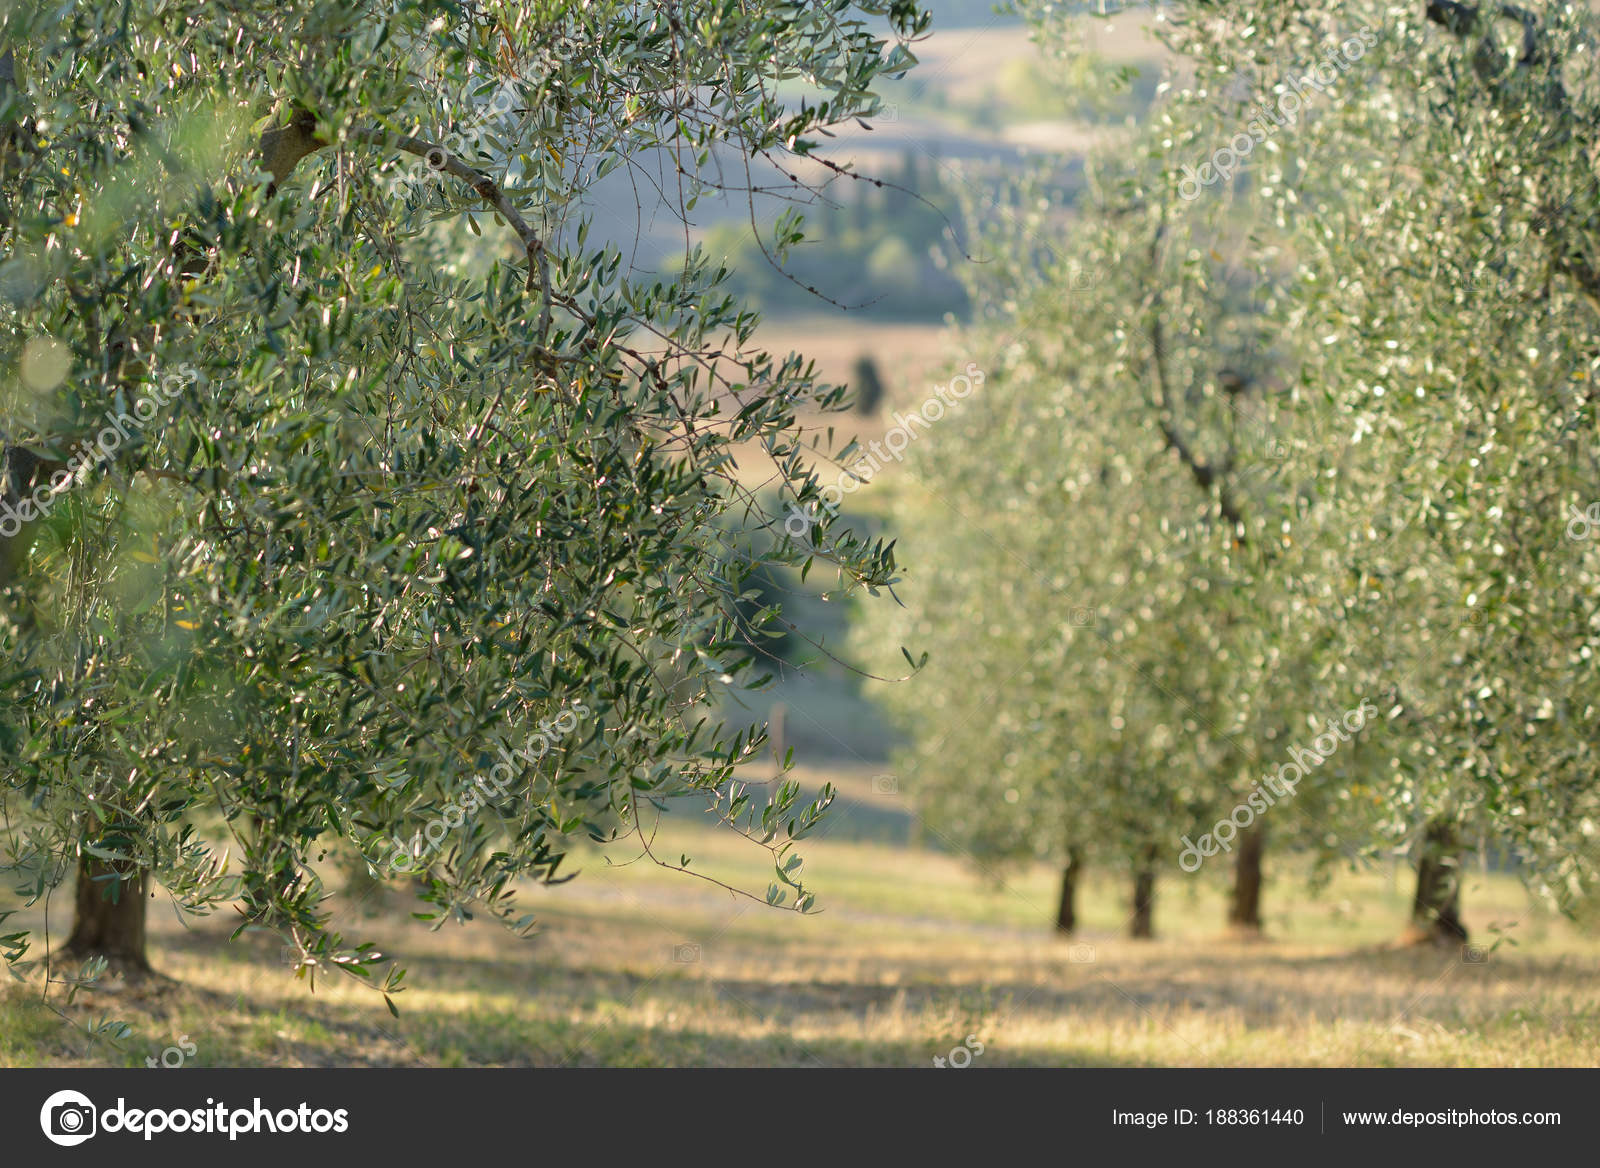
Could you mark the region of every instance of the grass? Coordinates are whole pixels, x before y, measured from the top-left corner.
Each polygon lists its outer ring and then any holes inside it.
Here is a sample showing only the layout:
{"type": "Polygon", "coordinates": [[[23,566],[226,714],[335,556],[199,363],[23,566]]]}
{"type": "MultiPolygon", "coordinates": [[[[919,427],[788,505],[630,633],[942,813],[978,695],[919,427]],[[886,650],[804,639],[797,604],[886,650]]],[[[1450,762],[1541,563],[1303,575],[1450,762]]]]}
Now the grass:
{"type": "MultiPolygon", "coordinates": [[[[1110,878],[1089,884],[1080,935],[1069,942],[1049,934],[1056,874],[1039,867],[986,883],[952,857],[924,850],[822,837],[804,849],[825,912],[804,918],[733,898],[709,884],[640,863],[614,867],[592,854],[575,883],[525,893],[543,925],[530,941],[477,921],[432,932],[411,922],[399,892],[350,927],[404,961],[411,974],[395,1020],[374,993],[340,977],[318,978],[315,993],[289,973],[276,938],[261,934],[229,946],[221,918],[183,927],[168,911],[152,911],[152,954],[172,982],[147,991],[98,992],[40,1002],[37,982],[0,994],[0,1065],[138,1065],[185,1040],[196,1048],[188,1065],[333,1065],[924,1066],[972,1034],[985,1044],[976,1065],[1366,1065],[1538,1066],[1600,1062],[1600,941],[1536,907],[1512,878],[1478,874],[1464,888],[1467,917],[1481,939],[1508,938],[1479,964],[1454,951],[1388,949],[1405,915],[1406,874],[1348,873],[1314,897],[1298,875],[1283,875],[1268,887],[1270,941],[1252,942],[1223,936],[1221,876],[1169,877],[1158,891],[1158,941],[1122,939],[1124,888],[1110,878]],[[134,1036],[118,1044],[89,1038],[81,1028],[108,1016],[129,1023],[134,1036]]],[[[663,824],[657,854],[690,853],[695,869],[761,892],[768,878],[761,851],[677,816],[663,824]]],[[[844,783],[863,802],[893,803],[896,795],[861,791],[861,775],[844,783]]]]}

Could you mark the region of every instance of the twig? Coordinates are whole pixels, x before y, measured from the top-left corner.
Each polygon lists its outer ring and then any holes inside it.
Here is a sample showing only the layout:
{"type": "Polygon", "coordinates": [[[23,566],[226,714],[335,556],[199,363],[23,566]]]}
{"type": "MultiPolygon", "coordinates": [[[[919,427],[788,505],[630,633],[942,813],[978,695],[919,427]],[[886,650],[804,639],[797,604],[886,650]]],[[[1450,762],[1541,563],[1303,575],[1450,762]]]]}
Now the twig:
{"type": "Polygon", "coordinates": [[[495,209],[516,232],[526,252],[529,265],[527,285],[531,290],[537,280],[541,291],[541,302],[538,339],[541,346],[547,341],[552,319],[552,292],[547,251],[544,242],[489,175],[463,163],[443,147],[422,139],[375,130],[357,130],[350,133],[350,139],[367,144],[389,147],[424,159],[429,166],[467,182],[476,194],[495,209]]]}

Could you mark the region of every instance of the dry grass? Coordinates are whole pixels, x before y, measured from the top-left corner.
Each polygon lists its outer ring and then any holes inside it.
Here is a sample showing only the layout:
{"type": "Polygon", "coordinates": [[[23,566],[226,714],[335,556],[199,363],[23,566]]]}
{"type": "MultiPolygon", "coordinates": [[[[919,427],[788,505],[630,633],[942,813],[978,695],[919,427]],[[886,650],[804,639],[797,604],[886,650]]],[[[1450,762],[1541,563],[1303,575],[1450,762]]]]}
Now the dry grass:
{"type": "MultiPolygon", "coordinates": [[[[835,457],[852,438],[861,443],[861,451],[895,425],[894,413],[919,411],[940,386],[948,386],[955,376],[963,372],[971,357],[957,350],[943,325],[928,323],[890,323],[836,316],[791,316],[762,322],[756,342],[774,354],[800,352],[817,364],[819,379],[828,384],[850,383],[854,361],[864,355],[873,357],[886,386],[885,406],[872,416],[849,412],[811,413],[798,421],[806,446],[824,453],[810,461],[828,483],[841,473],[835,457]]],[[[738,475],[747,487],[756,487],[774,481],[775,465],[758,443],[750,442],[736,449],[738,475]]],[[[871,493],[875,482],[896,477],[901,465],[887,456],[880,460],[883,473],[859,489],[857,500],[871,493]]],[[[916,436],[928,433],[927,427],[913,425],[916,436]]],[[[858,452],[850,461],[854,462],[865,456],[858,452]]]]}
{"type": "Polygon", "coordinates": [[[798,351],[817,363],[820,376],[827,382],[849,382],[855,359],[867,354],[876,360],[886,381],[905,387],[908,398],[913,392],[910,387],[927,382],[946,381],[962,364],[950,352],[942,323],[886,322],[839,314],[809,316],[797,315],[770,318],[761,324],[756,341],[775,353],[798,351]]]}
{"type": "MultiPolygon", "coordinates": [[[[1514,941],[1475,965],[1454,952],[1385,950],[1403,914],[1403,891],[1376,874],[1346,876],[1313,900],[1297,880],[1270,887],[1274,940],[1262,944],[1221,938],[1218,881],[1168,879],[1157,913],[1165,938],[1147,944],[1121,939],[1120,887],[1091,887],[1082,936],[1070,943],[1047,934],[1054,874],[1042,869],[1016,873],[1002,885],[982,884],[952,858],[928,852],[820,839],[805,849],[827,912],[806,919],[730,898],[710,885],[641,864],[617,868],[591,856],[576,883],[528,893],[544,924],[536,939],[521,942],[481,922],[430,933],[406,921],[400,898],[354,926],[405,961],[414,987],[400,996],[401,1019],[392,1019],[376,996],[345,979],[319,979],[315,995],[290,975],[271,936],[226,946],[219,921],[184,930],[163,912],[152,921],[156,962],[177,982],[146,993],[96,993],[56,1007],[80,1022],[120,1017],[136,1030],[121,1049],[86,1039],[38,1004],[36,984],[0,997],[0,1065],[136,1065],[186,1034],[199,1065],[925,1065],[970,1034],[986,1045],[978,1065],[1592,1065],[1600,1060],[1600,943],[1531,906],[1519,886],[1504,877],[1475,877],[1465,892],[1470,921],[1487,940],[1497,922],[1514,941]]],[[[684,822],[664,828],[657,854],[691,853],[695,867],[760,890],[765,879],[758,852],[684,822]]]]}

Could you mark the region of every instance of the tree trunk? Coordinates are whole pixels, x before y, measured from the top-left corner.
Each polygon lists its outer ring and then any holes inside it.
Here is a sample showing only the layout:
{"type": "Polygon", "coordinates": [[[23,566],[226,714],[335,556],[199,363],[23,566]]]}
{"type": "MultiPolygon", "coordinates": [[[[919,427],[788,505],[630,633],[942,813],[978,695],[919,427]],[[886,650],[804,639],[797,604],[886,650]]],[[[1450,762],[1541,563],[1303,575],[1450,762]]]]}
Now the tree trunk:
{"type": "Polygon", "coordinates": [[[1239,833],[1236,851],[1234,878],[1228,921],[1232,928],[1259,934],[1262,928],[1260,909],[1264,845],[1264,829],[1260,824],[1255,824],[1239,833]]]}
{"type": "Polygon", "coordinates": [[[149,884],[148,872],[140,869],[133,873],[119,874],[115,868],[85,855],[80,857],[76,887],[74,928],[61,953],[78,961],[97,956],[107,958],[109,973],[119,973],[129,979],[152,973],[146,954],[146,895],[149,884]]]}
{"type": "Polygon", "coordinates": [[[1067,860],[1063,870],[1061,890],[1056,926],[1057,932],[1063,935],[1071,935],[1076,929],[1076,893],[1082,867],[1081,858],[1077,849],[1069,848],[1067,854],[1067,860]]]}
{"type": "Polygon", "coordinates": [[[1414,942],[1431,941],[1440,945],[1457,944],[1466,940],[1469,935],[1460,918],[1460,876],[1462,852],[1453,824],[1440,820],[1430,821],[1425,830],[1417,862],[1417,880],[1408,939],[1414,942]]]}
{"type": "Polygon", "coordinates": [[[1136,861],[1132,908],[1129,931],[1130,937],[1137,939],[1153,939],[1153,909],[1156,853],[1154,848],[1147,848],[1136,861]]]}

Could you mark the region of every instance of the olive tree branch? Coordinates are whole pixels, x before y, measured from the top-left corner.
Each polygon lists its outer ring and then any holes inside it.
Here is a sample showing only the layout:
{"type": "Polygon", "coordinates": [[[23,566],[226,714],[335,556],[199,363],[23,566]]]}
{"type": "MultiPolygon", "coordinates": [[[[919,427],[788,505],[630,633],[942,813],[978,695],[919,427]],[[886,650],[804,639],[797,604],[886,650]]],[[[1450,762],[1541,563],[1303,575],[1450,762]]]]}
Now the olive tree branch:
{"type": "Polygon", "coordinates": [[[537,281],[540,288],[539,342],[542,346],[547,340],[552,321],[552,292],[547,249],[542,239],[507,197],[492,177],[462,162],[441,146],[415,137],[394,134],[379,130],[357,130],[348,135],[352,141],[389,147],[424,159],[430,167],[466,182],[478,196],[493,207],[515,231],[526,253],[529,266],[527,286],[531,291],[537,281]]]}

